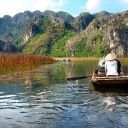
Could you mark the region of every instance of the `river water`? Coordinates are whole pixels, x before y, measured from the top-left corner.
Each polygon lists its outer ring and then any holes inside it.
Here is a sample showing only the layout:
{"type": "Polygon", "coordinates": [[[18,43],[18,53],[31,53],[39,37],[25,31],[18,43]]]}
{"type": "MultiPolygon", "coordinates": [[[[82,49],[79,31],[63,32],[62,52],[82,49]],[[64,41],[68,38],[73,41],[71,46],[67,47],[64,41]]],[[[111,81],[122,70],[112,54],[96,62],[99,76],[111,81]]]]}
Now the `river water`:
{"type": "MultiPolygon", "coordinates": [[[[97,69],[97,61],[88,61],[86,62],[58,62],[53,64],[45,65],[34,70],[22,78],[8,81],[0,83],[0,128],[128,128],[128,91],[125,89],[102,90],[97,90],[89,83],[90,77],[78,81],[70,82],[70,83],[65,79],[68,77],[91,75],[95,69],[97,69]]],[[[128,72],[128,64],[122,62],[122,70],[125,74],[128,72]]]]}

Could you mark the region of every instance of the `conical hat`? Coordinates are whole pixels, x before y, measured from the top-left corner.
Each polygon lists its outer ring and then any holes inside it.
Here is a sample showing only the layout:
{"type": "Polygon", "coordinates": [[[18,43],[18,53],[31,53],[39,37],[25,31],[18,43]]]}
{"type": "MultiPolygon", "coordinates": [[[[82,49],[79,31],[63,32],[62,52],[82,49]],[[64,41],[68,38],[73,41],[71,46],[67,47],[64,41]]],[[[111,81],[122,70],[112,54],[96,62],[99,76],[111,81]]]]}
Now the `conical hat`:
{"type": "Polygon", "coordinates": [[[113,53],[109,53],[105,58],[105,60],[113,60],[117,58],[117,56],[113,53]]]}

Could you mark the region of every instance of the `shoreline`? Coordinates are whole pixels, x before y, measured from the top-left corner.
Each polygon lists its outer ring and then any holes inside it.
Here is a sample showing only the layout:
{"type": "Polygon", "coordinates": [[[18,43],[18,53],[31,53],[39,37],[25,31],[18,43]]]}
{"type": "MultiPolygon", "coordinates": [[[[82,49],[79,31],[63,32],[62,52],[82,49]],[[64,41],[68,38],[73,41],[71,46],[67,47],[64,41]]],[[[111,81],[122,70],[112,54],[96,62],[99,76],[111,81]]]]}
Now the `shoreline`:
{"type": "Polygon", "coordinates": [[[53,58],[57,61],[80,61],[93,60],[99,60],[99,58],[89,57],[82,58],[70,57],[69,58],[67,57],[68,58],[64,57],[62,58],[53,58]]]}
{"type": "MultiPolygon", "coordinates": [[[[61,58],[53,58],[57,61],[87,61],[92,60],[93,61],[97,61],[101,58],[99,57],[100,58],[96,57],[98,58],[94,57],[84,57],[86,58],[82,57],[84,58],[71,57],[68,58],[67,56],[67,58],[65,57],[61,58]]],[[[122,62],[128,62],[128,58],[116,58],[122,62]]]]}

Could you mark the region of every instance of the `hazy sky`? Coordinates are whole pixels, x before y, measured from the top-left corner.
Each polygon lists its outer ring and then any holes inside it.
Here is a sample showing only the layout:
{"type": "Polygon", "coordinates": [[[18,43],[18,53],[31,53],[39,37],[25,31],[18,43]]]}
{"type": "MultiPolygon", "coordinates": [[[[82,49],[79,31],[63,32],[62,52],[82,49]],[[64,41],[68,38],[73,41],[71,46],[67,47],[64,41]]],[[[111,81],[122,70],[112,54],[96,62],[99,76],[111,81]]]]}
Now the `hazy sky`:
{"type": "Polygon", "coordinates": [[[5,15],[9,15],[13,17],[16,14],[20,12],[24,12],[24,11],[28,10],[32,12],[38,10],[39,10],[42,12],[44,12],[46,10],[51,10],[56,12],[57,11],[62,11],[67,12],[73,16],[77,16],[78,15],[82,12],[88,12],[92,14],[95,13],[99,12],[103,10],[113,13],[122,12],[128,10],[128,0],[0,0],[0,17],[2,17],[5,15]]]}

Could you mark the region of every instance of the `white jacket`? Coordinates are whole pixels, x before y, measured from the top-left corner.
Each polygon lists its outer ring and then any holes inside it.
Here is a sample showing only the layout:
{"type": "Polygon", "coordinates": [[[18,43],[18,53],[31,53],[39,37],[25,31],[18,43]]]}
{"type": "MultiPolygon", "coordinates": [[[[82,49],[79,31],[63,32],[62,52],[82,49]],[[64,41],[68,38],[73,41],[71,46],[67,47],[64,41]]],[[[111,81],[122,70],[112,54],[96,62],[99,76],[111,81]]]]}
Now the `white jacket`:
{"type": "Polygon", "coordinates": [[[115,60],[111,60],[113,61],[106,61],[105,64],[105,72],[107,76],[109,75],[113,75],[118,76],[119,75],[117,71],[117,61],[115,60]]]}

